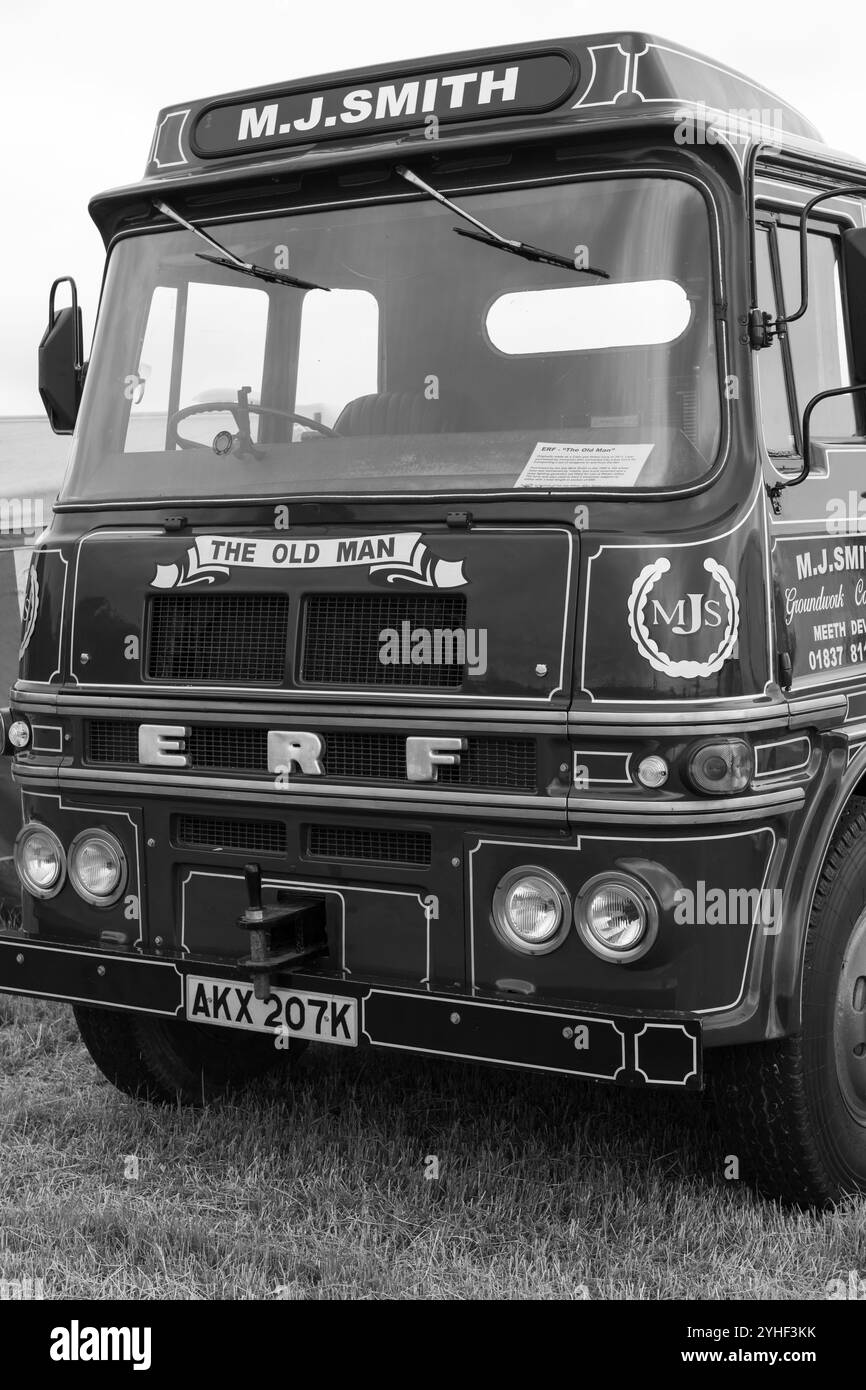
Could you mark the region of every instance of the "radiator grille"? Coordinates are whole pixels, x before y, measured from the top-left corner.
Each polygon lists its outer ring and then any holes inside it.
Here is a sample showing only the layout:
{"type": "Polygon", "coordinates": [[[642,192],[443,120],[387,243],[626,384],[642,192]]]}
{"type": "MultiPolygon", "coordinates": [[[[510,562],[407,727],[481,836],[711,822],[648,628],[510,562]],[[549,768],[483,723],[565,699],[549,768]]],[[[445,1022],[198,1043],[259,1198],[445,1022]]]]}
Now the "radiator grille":
{"type": "Polygon", "coordinates": [[[86,722],[86,741],[85,756],[88,762],[105,764],[122,763],[134,764],[138,762],[138,723],[122,720],[92,720],[86,722]]]}
{"type": "Polygon", "coordinates": [[[287,836],[285,824],[275,821],[248,820],[180,814],[172,818],[172,836],[174,844],[181,847],[245,851],[277,855],[284,855],[287,851],[287,836]]]}
{"type": "Polygon", "coordinates": [[[418,866],[430,865],[431,858],[431,839],[426,832],[346,826],[314,825],[307,826],[306,845],[307,854],[311,857],[333,860],[349,860],[384,863],[397,863],[418,866]]]}
{"type": "Polygon", "coordinates": [[[191,768],[267,772],[267,733],[265,729],[247,727],[193,726],[187,742],[187,747],[191,768]]]}
{"type": "MultiPolygon", "coordinates": [[[[534,739],[518,737],[470,736],[459,765],[439,767],[437,785],[475,787],[531,792],[537,788],[537,751],[534,739]]],[[[335,731],[324,734],[324,775],[337,781],[406,782],[406,737],[402,733],[335,731]]],[[[192,769],[234,772],[238,774],[267,772],[267,730],[257,727],[209,725],[192,725],[186,746],[192,769]]],[[[98,764],[138,764],[137,723],[123,720],[90,720],[86,726],[86,759],[98,764]]]]}
{"type": "Polygon", "coordinates": [[[145,675],[152,680],[237,684],[282,682],[285,676],[288,633],[288,597],[277,594],[226,594],[188,595],[168,594],[149,597],[145,675]]]}
{"type": "MultiPolygon", "coordinates": [[[[430,595],[321,595],[307,595],[302,608],[300,680],[319,686],[366,686],[431,689],[458,688],[463,684],[465,665],[442,659],[439,664],[384,663],[380,660],[381,632],[388,628],[402,635],[404,622],[410,631],[422,627],[432,634],[466,628],[466,596],[438,594],[430,595]]],[[[443,638],[439,658],[458,655],[443,638]]]]}
{"type": "MultiPolygon", "coordinates": [[[[459,765],[439,767],[437,784],[506,788],[531,791],[536,788],[536,749],[534,741],[528,738],[469,737],[459,765]]],[[[327,775],[340,780],[386,781],[402,782],[406,780],[406,738],[403,734],[353,733],[331,732],[325,735],[324,763],[327,775]]]]}

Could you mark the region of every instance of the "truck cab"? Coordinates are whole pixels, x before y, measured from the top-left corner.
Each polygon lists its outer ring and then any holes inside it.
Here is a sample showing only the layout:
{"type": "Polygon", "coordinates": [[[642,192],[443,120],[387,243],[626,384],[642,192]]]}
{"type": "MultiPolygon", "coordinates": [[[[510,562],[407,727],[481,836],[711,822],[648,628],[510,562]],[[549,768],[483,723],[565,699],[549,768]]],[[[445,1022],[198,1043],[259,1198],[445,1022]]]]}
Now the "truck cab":
{"type": "Polygon", "coordinates": [[[652,35],[608,34],[437,58],[172,105],[160,111],[144,179],[91,201],[108,259],[92,348],[85,365],[78,296],[55,284],[40,354],[40,387],[53,427],[73,434],[67,475],[29,571],[17,681],[4,727],[24,817],[15,852],[25,906],[20,931],[0,926],[0,989],[70,1001],[96,1065],[129,1094],[198,1101],[293,1060],[308,1041],[401,1049],[643,1087],[698,1091],[710,1070],[748,1175],[774,1195],[821,1206],[866,1186],[866,549],[859,501],[866,453],[866,167],[828,150],[806,118],[750,80],[652,35]]]}

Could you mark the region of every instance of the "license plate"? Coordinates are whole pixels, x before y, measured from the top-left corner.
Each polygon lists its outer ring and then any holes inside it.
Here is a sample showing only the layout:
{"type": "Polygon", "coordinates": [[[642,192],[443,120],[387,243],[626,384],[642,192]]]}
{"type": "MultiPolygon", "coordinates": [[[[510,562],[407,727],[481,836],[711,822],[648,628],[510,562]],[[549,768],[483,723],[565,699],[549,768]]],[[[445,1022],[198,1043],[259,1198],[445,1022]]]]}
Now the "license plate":
{"type": "Polygon", "coordinates": [[[191,1021],[263,1033],[268,1033],[347,1046],[358,1046],[358,1007],[355,999],[327,994],[313,994],[272,987],[268,1001],[255,999],[253,985],[191,975],[186,977],[186,1018],[191,1021]]]}

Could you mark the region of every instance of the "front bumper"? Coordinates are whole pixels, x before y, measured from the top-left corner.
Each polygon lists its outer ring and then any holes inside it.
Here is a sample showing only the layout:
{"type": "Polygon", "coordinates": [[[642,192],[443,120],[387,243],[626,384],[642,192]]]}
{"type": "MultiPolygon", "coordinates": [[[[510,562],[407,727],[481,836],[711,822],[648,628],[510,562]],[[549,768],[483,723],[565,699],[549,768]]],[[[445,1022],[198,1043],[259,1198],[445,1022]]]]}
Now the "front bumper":
{"type": "MultiPolygon", "coordinates": [[[[696,1090],[702,1087],[702,1033],[700,1020],[682,1016],[666,1018],[634,1012],[613,1014],[557,1007],[372,986],[314,972],[280,975],[279,985],[305,991],[335,993],[360,1001],[359,1044],[609,1081],[619,1084],[696,1090]]],[[[21,936],[0,939],[0,991],[128,1010],[163,1017],[184,1018],[185,976],[205,973],[229,981],[248,980],[242,970],[215,967],[212,961],[164,960],[42,944],[21,936]]]]}

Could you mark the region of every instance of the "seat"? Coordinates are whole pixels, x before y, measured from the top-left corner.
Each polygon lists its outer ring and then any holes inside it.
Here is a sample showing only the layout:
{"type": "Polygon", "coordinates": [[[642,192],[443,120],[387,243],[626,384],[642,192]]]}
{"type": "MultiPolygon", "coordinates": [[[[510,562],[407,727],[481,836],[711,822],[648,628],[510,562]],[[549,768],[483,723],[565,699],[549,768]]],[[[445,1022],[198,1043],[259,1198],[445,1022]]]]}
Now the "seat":
{"type": "Polygon", "coordinates": [[[441,433],[459,429],[459,404],[455,399],[445,400],[428,399],[422,392],[387,392],[364,395],[348,402],[341,412],[334,427],[337,434],[345,436],[363,436],[441,433]]]}

